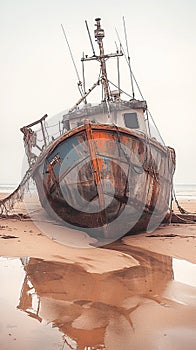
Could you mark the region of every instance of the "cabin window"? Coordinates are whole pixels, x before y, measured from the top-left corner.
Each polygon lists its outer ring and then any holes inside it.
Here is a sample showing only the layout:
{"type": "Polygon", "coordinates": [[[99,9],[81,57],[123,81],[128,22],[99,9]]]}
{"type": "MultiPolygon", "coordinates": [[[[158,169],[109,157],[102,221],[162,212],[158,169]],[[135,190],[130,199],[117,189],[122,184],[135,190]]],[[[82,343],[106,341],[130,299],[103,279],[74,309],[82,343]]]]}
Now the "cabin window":
{"type": "Polygon", "coordinates": [[[84,121],[81,121],[81,120],[77,122],[77,127],[84,125],[84,121]]]}
{"type": "Polygon", "coordinates": [[[126,127],[131,129],[135,129],[139,128],[138,120],[137,115],[137,113],[125,113],[124,116],[124,122],[126,127]]]}
{"type": "Polygon", "coordinates": [[[70,129],[70,121],[68,120],[64,120],[64,127],[68,132],[70,129]]]}

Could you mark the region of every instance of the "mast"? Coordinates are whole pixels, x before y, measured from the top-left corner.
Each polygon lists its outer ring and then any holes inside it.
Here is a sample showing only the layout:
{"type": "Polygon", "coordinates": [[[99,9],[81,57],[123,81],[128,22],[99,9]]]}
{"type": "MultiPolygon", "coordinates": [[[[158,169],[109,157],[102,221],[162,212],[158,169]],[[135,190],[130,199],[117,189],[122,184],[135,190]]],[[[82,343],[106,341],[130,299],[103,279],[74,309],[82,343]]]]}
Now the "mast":
{"type": "MultiPolygon", "coordinates": [[[[100,23],[101,19],[99,18],[95,18],[96,24],[95,23],[96,28],[94,32],[95,38],[99,46],[99,52],[100,50],[99,56],[95,55],[95,53],[94,49],[92,45],[92,41],[90,37],[90,39],[92,48],[93,48],[93,56],[91,57],[86,56],[81,59],[81,61],[87,61],[96,60],[100,62],[101,66],[101,82],[103,86],[104,92],[104,99],[107,103],[111,98],[110,92],[109,89],[109,81],[107,76],[106,63],[106,59],[122,56],[123,55],[122,51],[114,53],[109,54],[105,54],[104,51],[103,43],[103,39],[105,36],[104,30],[101,28],[101,24],[100,23]]],[[[89,34],[89,29],[88,32],[89,34]]]]}
{"type": "Polygon", "coordinates": [[[95,18],[97,29],[94,31],[95,37],[98,43],[100,52],[100,59],[102,75],[102,83],[104,88],[104,92],[105,100],[107,101],[110,99],[109,88],[108,78],[107,77],[106,64],[104,52],[103,41],[103,39],[105,36],[104,30],[101,28],[101,24],[100,23],[101,19],[99,18],[95,18]]]}

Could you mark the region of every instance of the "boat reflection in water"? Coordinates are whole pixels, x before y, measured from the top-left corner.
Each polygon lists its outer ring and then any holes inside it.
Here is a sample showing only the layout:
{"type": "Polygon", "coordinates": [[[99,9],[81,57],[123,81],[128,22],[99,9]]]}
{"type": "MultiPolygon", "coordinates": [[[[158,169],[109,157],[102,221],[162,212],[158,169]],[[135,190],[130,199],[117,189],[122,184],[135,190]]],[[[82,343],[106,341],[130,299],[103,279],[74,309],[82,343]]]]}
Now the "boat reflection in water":
{"type": "MultiPolygon", "coordinates": [[[[175,332],[179,332],[179,327],[189,331],[193,325],[193,305],[189,306],[177,301],[171,298],[171,294],[167,297],[168,286],[172,283],[178,283],[173,281],[172,258],[153,253],[148,253],[140,249],[131,248],[131,254],[139,261],[141,265],[118,271],[114,271],[101,274],[87,272],[77,264],[68,264],[57,262],[45,261],[40,259],[30,258],[24,267],[26,274],[18,307],[40,322],[44,321],[59,329],[64,335],[65,349],[112,349],[142,349],[157,349],[158,344],[162,344],[168,348],[178,349],[172,346],[175,336],[175,332]]],[[[189,333],[189,342],[192,339],[189,333]]],[[[184,334],[185,339],[188,334],[184,334]]]]}

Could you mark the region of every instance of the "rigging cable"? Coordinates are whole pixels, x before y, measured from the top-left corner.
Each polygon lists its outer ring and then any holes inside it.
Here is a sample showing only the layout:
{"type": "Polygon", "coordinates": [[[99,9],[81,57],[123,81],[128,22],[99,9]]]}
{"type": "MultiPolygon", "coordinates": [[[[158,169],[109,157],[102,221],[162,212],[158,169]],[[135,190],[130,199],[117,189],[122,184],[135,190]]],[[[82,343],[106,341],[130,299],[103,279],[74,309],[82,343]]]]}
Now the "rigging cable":
{"type": "Polygon", "coordinates": [[[128,63],[130,74],[131,83],[133,98],[134,100],[135,96],[133,82],[133,76],[131,66],[129,51],[128,44],[127,35],[126,28],[125,19],[123,15],[123,20],[124,32],[126,44],[127,54],[128,59],[128,63]]]}
{"type": "MultiPolygon", "coordinates": [[[[123,90],[120,88],[120,92],[126,95],[131,98],[132,96],[131,95],[127,93],[123,90]]],[[[108,82],[115,87],[117,88],[119,87],[108,79],[108,82]]]]}
{"type": "Polygon", "coordinates": [[[85,19],[85,22],[88,34],[90,42],[92,49],[94,58],[96,55],[95,54],[95,50],[93,44],[91,36],[88,25],[87,21],[85,19]]]}
{"type": "MultiPolygon", "coordinates": [[[[147,115],[147,119],[149,131],[150,129],[149,121],[148,116],[148,112],[150,116],[155,128],[156,128],[157,131],[161,141],[165,147],[165,143],[155,122],[153,118],[151,113],[150,113],[149,109],[146,110],[148,111],[147,115]]],[[[118,33],[117,29],[115,29],[119,42],[120,43],[123,54],[128,65],[129,67],[129,61],[126,54],[121,42],[120,37],[118,33]]],[[[131,72],[132,76],[136,85],[140,95],[143,100],[145,100],[144,96],[143,95],[139,85],[137,81],[133,72],[132,70],[131,72]]]]}
{"type": "Polygon", "coordinates": [[[73,65],[74,65],[75,70],[78,80],[78,88],[81,95],[82,97],[84,94],[84,92],[82,88],[82,83],[80,79],[79,75],[74,59],[71,49],[71,48],[68,41],[63,25],[61,23],[61,26],[66,42],[69,50],[73,65]]]}

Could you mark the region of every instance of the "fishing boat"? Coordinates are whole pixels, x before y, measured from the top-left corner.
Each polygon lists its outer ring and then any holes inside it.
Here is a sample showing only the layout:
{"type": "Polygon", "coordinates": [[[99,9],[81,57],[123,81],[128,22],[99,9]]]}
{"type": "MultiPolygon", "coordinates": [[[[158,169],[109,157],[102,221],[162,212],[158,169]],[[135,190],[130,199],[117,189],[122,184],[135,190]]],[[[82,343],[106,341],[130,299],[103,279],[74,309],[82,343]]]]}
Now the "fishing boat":
{"type": "MultiPolygon", "coordinates": [[[[82,64],[91,61],[97,61],[100,66],[100,72],[97,79],[90,89],[86,90],[85,79],[78,84],[82,95],[78,102],[62,117],[60,134],[56,139],[52,136],[49,142],[45,127],[46,115],[37,121],[20,129],[24,135],[24,142],[32,176],[36,184],[41,204],[48,213],[71,227],[86,231],[91,235],[109,240],[120,237],[128,233],[132,233],[144,230],[151,231],[160,225],[168,213],[170,207],[173,178],[175,166],[175,152],[173,148],[166,147],[161,138],[153,135],[147,104],[143,98],[136,99],[134,91],[126,100],[121,97],[125,95],[120,86],[120,78],[119,61],[121,57],[126,55],[121,46],[115,53],[105,54],[104,50],[103,41],[105,34],[99,17],[95,21],[94,35],[99,49],[99,54],[96,54],[93,47],[93,56],[82,56],[82,64]],[[106,61],[113,58],[117,60],[117,67],[118,85],[112,84],[108,77],[106,61]],[[102,97],[97,105],[87,102],[89,96],[96,87],[101,87],[102,97]],[[36,131],[32,128],[40,123],[43,140],[43,147],[38,146],[36,131]],[[40,155],[36,155],[33,149],[38,150],[40,155]]],[[[132,87],[134,82],[134,77],[128,56],[128,63],[132,87]]]]}

